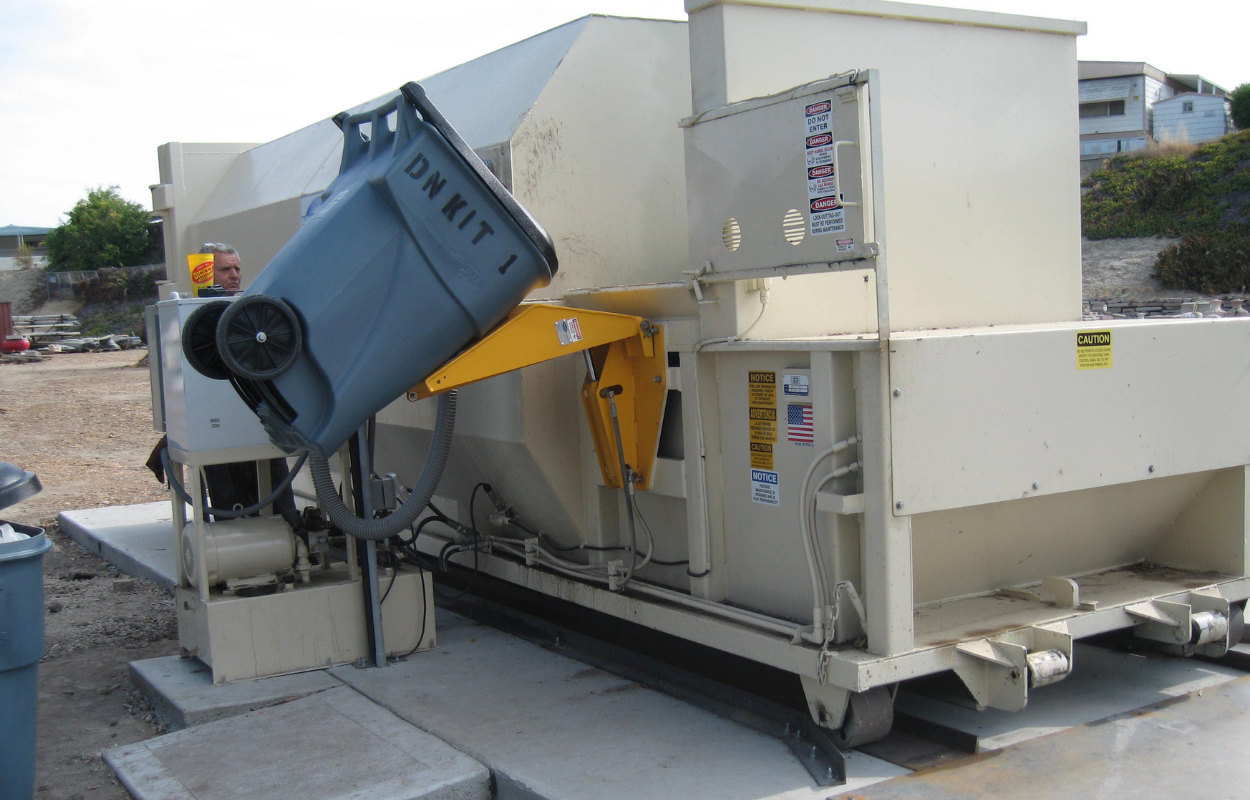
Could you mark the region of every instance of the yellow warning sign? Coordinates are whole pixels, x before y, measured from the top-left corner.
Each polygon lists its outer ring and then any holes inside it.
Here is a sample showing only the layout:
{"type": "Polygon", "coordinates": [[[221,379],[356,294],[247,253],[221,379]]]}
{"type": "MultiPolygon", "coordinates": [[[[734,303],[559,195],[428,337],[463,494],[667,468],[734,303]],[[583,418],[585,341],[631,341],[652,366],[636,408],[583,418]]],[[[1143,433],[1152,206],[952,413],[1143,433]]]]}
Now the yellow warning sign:
{"type": "Polygon", "coordinates": [[[762,442],[750,442],[750,460],[751,468],[756,469],[774,470],[773,444],[762,442]]]}
{"type": "Polygon", "coordinates": [[[749,405],[759,407],[776,407],[776,373],[771,371],[764,372],[758,371],[749,371],[748,379],[749,405]]]}
{"type": "Polygon", "coordinates": [[[750,407],[749,412],[750,441],[755,442],[777,442],[777,412],[775,408],[762,408],[750,407]]]}
{"type": "Polygon", "coordinates": [[[1099,369],[1111,368],[1113,364],[1112,351],[1112,332],[1108,330],[1078,331],[1076,335],[1076,365],[1078,370],[1099,369]]]}

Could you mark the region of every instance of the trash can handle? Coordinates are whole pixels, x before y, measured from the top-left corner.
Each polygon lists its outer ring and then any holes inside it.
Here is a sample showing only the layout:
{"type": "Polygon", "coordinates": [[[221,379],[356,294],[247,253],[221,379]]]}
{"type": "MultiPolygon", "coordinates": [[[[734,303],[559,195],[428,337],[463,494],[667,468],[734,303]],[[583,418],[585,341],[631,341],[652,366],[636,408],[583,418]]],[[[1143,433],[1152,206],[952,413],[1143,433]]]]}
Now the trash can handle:
{"type": "Polygon", "coordinates": [[[401,93],[389,100],[371,109],[354,114],[342,113],[332,119],[344,133],[343,154],[339,172],[344,172],[366,157],[370,160],[395,154],[410,140],[417,127],[417,120],[414,108],[404,101],[401,93]],[[392,114],[396,114],[395,129],[391,130],[388,119],[392,114]],[[370,126],[367,137],[362,128],[366,125],[370,126]]]}

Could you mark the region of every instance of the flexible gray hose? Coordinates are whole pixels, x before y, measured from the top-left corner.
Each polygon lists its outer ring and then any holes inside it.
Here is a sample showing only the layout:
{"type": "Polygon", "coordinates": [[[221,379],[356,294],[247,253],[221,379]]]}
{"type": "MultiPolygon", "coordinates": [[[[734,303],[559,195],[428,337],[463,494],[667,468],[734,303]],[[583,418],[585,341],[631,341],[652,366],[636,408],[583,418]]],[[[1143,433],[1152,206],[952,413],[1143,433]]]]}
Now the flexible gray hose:
{"type": "Polygon", "coordinates": [[[440,395],[435,426],[430,447],[419,479],[406,501],[391,515],[381,519],[365,520],[358,517],[345,505],[335,488],[327,461],[314,454],[310,454],[309,461],[312,479],[321,508],[336,526],[352,537],[365,540],[381,541],[406,529],[416,520],[428,504],[439,482],[449,454],[455,422],[456,404],[456,390],[440,395]]]}

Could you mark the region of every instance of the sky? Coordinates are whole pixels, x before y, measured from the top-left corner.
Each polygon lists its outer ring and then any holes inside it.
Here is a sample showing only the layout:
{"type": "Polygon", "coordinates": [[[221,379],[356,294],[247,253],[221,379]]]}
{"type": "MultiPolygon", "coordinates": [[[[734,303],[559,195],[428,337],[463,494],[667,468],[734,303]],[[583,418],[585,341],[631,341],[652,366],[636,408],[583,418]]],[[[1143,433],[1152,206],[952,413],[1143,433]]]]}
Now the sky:
{"type": "MultiPolygon", "coordinates": [[[[159,182],[156,147],[165,142],[266,142],[424,77],[590,13],[685,20],[683,0],[480,0],[468,4],[425,0],[336,0],[0,0],[0,225],[56,226],[90,187],[117,185],[122,196],[150,208],[149,185],[159,182]]],[[[1245,0],[1136,0],[958,0],[937,4],[1088,22],[1089,33],[1077,41],[1080,59],[1145,61],[1167,73],[1200,74],[1228,89],[1250,80],[1249,3],[1245,0]]]]}

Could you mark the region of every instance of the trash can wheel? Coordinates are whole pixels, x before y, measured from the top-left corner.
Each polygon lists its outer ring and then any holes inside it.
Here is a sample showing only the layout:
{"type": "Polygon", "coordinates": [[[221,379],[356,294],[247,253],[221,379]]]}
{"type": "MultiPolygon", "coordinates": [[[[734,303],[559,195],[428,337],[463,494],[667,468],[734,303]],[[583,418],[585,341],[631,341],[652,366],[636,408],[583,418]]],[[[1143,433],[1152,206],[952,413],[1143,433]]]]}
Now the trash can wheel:
{"type": "Polygon", "coordinates": [[[280,299],[264,295],[247,295],[232,303],[222,314],[216,329],[216,341],[217,349],[226,367],[240,376],[252,380],[270,380],[286,372],[295,361],[302,348],[302,330],[299,320],[289,305],[280,299]]]}
{"type": "Polygon", "coordinates": [[[209,378],[217,380],[226,380],[231,376],[218,351],[216,336],[217,326],[223,312],[230,305],[229,301],[219,300],[202,305],[193,311],[183,326],[182,335],[182,348],[187,361],[197,372],[209,378]]]}

